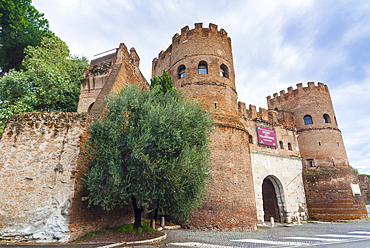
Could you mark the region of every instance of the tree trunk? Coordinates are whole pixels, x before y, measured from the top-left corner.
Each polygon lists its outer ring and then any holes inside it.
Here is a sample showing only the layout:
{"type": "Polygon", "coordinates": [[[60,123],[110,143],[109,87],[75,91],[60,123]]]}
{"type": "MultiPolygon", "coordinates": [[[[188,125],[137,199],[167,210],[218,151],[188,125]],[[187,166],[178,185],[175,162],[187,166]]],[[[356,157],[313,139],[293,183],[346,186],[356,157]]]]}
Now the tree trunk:
{"type": "Polygon", "coordinates": [[[157,202],[157,206],[154,213],[154,220],[156,221],[158,217],[159,208],[160,204],[159,206],[159,199],[157,202]]]}
{"type": "Polygon", "coordinates": [[[140,206],[139,208],[137,205],[136,199],[133,195],[131,198],[132,200],[134,211],[135,218],[134,225],[134,229],[138,229],[138,228],[142,227],[141,224],[141,217],[143,210],[144,209],[140,206]]]}

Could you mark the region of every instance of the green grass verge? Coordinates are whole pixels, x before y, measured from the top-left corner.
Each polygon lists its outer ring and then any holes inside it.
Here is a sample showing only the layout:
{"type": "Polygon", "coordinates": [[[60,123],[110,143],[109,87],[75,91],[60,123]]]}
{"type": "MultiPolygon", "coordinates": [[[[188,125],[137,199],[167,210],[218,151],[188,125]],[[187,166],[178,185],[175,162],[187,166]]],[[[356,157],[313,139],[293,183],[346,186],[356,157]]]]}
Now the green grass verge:
{"type": "Polygon", "coordinates": [[[134,223],[125,224],[121,225],[116,225],[118,226],[113,227],[113,229],[116,229],[122,232],[128,232],[134,234],[138,232],[139,233],[143,232],[152,233],[156,231],[154,229],[150,227],[150,220],[145,220],[141,222],[142,227],[137,229],[134,229],[133,227],[134,223]]]}

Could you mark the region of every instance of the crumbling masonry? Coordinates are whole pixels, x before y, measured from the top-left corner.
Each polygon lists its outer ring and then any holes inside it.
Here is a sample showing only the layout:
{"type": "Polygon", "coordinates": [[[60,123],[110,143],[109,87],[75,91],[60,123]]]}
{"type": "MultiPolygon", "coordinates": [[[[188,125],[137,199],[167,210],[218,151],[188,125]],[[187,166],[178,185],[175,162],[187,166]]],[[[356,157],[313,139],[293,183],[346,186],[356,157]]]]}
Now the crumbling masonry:
{"type": "MultiPolygon", "coordinates": [[[[172,77],[175,87],[182,90],[188,98],[199,98],[207,109],[212,109],[216,124],[211,140],[213,182],[208,185],[208,193],[203,208],[191,215],[190,228],[213,230],[256,230],[256,226],[273,217],[276,221],[295,222],[309,218],[324,220],[341,220],[366,219],[367,215],[357,176],[350,168],[341,134],[336,119],[328,87],[321,83],[309,82],[307,88],[298,83],[296,89],[291,88],[267,97],[268,109],[259,108],[237,101],[231,41],[226,31],[211,23],[208,28],[196,22],[194,30],[185,25],[180,34],[175,34],[169,47],[152,61],[152,74],[162,76],[163,69],[172,77]]],[[[90,116],[98,115],[104,111],[104,97],[125,87],[127,83],[136,83],[148,88],[148,84],[139,69],[139,57],[133,47],[129,53],[124,44],[120,44],[116,52],[93,60],[81,81],[81,94],[77,113],[31,113],[11,118],[7,124],[0,144],[0,240],[27,240],[51,242],[63,242],[74,239],[87,232],[132,219],[130,209],[106,213],[97,208],[86,209],[87,203],[82,178],[91,160],[84,151],[90,116]]]]}

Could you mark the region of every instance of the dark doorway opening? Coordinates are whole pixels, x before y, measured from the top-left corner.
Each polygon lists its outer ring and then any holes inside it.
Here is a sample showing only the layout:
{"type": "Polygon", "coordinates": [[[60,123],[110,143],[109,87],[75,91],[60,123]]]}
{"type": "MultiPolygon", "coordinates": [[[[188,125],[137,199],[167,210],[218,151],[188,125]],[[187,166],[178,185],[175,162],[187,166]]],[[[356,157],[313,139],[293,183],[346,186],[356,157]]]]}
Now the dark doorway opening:
{"type": "Polygon", "coordinates": [[[262,185],[263,204],[264,216],[264,220],[268,220],[269,221],[271,217],[273,217],[275,221],[280,221],[279,207],[278,206],[275,188],[273,184],[269,178],[265,178],[262,185]]]}

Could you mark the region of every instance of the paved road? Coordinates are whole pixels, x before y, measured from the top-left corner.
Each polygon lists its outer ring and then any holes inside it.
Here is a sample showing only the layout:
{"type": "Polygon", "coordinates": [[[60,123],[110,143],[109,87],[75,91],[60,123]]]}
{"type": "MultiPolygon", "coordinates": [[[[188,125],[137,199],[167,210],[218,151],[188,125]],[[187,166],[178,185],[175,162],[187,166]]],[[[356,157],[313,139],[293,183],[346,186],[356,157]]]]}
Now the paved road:
{"type": "MultiPolygon", "coordinates": [[[[268,227],[260,228],[255,232],[207,232],[187,230],[176,230],[166,231],[168,237],[166,241],[169,247],[173,248],[182,247],[215,248],[264,247],[268,248],[277,247],[306,247],[308,246],[330,248],[370,248],[370,220],[348,223],[303,224],[299,226],[283,227],[285,226],[270,228],[268,227]]],[[[91,244],[87,245],[63,246],[42,246],[42,248],[53,248],[57,247],[70,248],[91,248],[104,247],[104,244],[91,244]]],[[[133,246],[142,248],[157,247],[165,247],[165,242],[154,245],[133,246]]],[[[0,246],[1,248],[10,247],[14,248],[17,247],[22,248],[41,247],[39,246],[0,246]]]]}
{"type": "MultiPolygon", "coordinates": [[[[309,246],[320,247],[341,248],[345,247],[356,248],[370,248],[370,220],[360,222],[348,223],[305,224],[291,227],[263,228],[259,228],[257,232],[203,232],[186,230],[168,231],[168,237],[167,241],[168,247],[187,247],[210,248],[267,247],[265,248],[280,247],[305,247],[309,246]]],[[[154,246],[141,246],[142,248],[147,247],[164,247],[164,242],[154,246]]]]}

